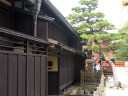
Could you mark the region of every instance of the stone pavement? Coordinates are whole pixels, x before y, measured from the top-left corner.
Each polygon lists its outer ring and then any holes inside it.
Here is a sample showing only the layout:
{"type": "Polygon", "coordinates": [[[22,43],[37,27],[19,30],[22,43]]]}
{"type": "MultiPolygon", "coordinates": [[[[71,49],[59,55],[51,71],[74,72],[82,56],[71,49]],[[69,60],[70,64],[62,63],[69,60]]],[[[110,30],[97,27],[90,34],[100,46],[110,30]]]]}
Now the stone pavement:
{"type": "Polygon", "coordinates": [[[123,88],[120,89],[112,88],[109,87],[114,85],[113,82],[113,78],[109,78],[108,82],[107,80],[106,82],[106,86],[104,90],[105,90],[104,95],[105,96],[128,96],[128,69],[127,69],[123,67],[116,67],[117,71],[117,75],[120,82],[121,80],[122,86],[123,88]]]}

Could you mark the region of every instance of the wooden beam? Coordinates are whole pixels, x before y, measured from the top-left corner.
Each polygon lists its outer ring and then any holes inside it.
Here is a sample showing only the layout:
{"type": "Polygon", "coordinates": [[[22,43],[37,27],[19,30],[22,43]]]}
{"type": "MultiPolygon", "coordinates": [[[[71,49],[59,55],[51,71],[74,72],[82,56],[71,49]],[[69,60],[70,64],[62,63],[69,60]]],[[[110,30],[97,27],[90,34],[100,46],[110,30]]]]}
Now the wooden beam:
{"type": "Polygon", "coordinates": [[[0,27],[0,35],[3,36],[14,38],[17,38],[22,40],[26,40],[30,41],[34,43],[35,42],[36,43],[49,44],[47,41],[37,38],[34,37],[29,35],[23,34],[19,32],[7,29],[6,29],[2,27],[0,27]]]}

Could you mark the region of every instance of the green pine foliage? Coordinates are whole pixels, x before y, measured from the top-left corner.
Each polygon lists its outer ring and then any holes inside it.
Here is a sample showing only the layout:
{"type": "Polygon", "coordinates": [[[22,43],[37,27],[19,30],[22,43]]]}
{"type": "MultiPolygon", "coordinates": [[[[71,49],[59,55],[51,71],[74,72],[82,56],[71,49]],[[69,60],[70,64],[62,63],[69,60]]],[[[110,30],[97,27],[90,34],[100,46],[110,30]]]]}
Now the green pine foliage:
{"type": "MultiPolygon", "coordinates": [[[[87,43],[88,46],[88,50],[92,50],[99,53],[101,48],[103,49],[101,50],[108,51],[113,50],[113,52],[121,54],[119,50],[123,47],[126,41],[125,39],[128,38],[127,34],[128,30],[128,22],[127,25],[123,28],[122,28],[121,32],[117,33],[109,33],[108,30],[110,30],[115,29],[114,25],[110,23],[106,20],[104,20],[104,14],[100,12],[97,12],[96,9],[98,6],[98,0],[80,0],[79,4],[81,6],[72,8],[72,10],[74,13],[69,15],[67,18],[70,22],[73,26],[74,25],[77,31],[82,39],[81,43],[87,43]],[[105,48],[102,48],[101,46],[101,42],[98,41],[101,40],[102,40],[102,44],[103,44],[108,47],[105,48]],[[93,42],[95,42],[95,45],[90,45],[88,44],[90,41],[93,42]]],[[[126,50],[127,47],[125,45],[124,49],[126,50]]]]}
{"type": "Polygon", "coordinates": [[[128,21],[120,31],[123,32],[128,32],[128,21]]]}
{"type": "Polygon", "coordinates": [[[122,40],[119,41],[121,44],[120,44],[119,43],[117,44],[117,43],[115,44],[118,48],[114,51],[115,56],[117,58],[117,60],[124,61],[124,60],[128,60],[128,22],[124,25],[124,27],[120,30],[120,33],[119,36],[118,35],[116,37],[122,40]],[[119,38],[120,37],[120,38],[119,38]],[[118,45],[118,46],[117,45],[118,45]]]}

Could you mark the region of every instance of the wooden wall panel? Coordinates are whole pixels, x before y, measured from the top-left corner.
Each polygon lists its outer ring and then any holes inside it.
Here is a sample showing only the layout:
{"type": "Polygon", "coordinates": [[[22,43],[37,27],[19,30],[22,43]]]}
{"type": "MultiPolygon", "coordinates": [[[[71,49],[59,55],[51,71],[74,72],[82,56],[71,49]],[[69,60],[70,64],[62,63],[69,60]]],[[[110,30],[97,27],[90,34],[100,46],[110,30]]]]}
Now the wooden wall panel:
{"type": "Polygon", "coordinates": [[[72,61],[71,56],[68,56],[68,75],[67,73],[68,77],[67,83],[68,82],[69,84],[72,80],[71,79],[71,75],[72,73],[71,69],[72,65],[71,67],[72,63],[71,65],[72,61]]]}
{"type": "Polygon", "coordinates": [[[74,74],[75,76],[74,71],[74,59],[72,55],[69,55],[68,58],[68,85],[69,85],[74,82],[74,74]]]}
{"type": "Polygon", "coordinates": [[[8,9],[3,8],[5,7],[0,6],[0,26],[7,27],[7,28],[11,28],[11,24],[12,26],[11,22],[12,24],[11,13],[8,9]]]}
{"type": "Polygon", "coordinates": [[[35,75],[34,70],[35,72],[34,67],[35,67],[34,64],[34,60],[35,60],[34,56],[28,56],[28,60],[27,64],[28,62],[27,67],[27,96],[36,96],[34,95],[35,93],[34,88],[35,84],[34,80],[35,81],[34,77],[35,75]]]}
{"type": "Polygon", "coordinates": [[[76,37],[70,36],[68,38],[68,46],[73,47],[71,48],[77,49],[77,42],[76,37]]]}
{"type": "Polygon", "coordinates": [[[33,17],[29,15],[20,13],[19,12],[15,12],[14,15],[14,30],[21,32],[26,34],[33,35],[33,17]]]}
{"type": "Polygon", "coordinates": [[[9,83],[8,87],[9,85],[8,92],[9,92],[8,95],[11,96],[17,96],[17,88],[18,90],[17,85],[18,81],[17,80],[17,55],[9,54],[8,61],[8,67],[9,65],[8,69],[9,67],[8,72],[8,85],[9,83]]]}
{"type": "Polygon", "coordinates": [[[77,50],[82,51],[82,43],[81,45],[80,41],[77,41],[77,50]]]}
{"type": "Polygon", "coordinates": [[[7,86],[8,82],[7,81],[7,73],[8,75],[7,71],[8,73],[7,69],[7,65],[8,67],[7,62],[7,54],[0,54],[0,96],[7,96],[7,92],[8,92],[7,86]]]}
{"type": "Polygon", "coordinates": [[[11,9],[11,6],[9,10],[9,8],[7,8],[0,6],[0,26],[11,29],[17,31],[21,32],[26,34],[33,35],[33,19],[32,15],[24,14],[19,12],[15,12],[15,10],[11,9]]]}
{"type": "Polygon", "coordinates": [[[27,65],[26,59],[26,55],[18,55],[18,96],[26,96],[26,90],[27,88],[26,84],[26,80],[27,78],[26,77],[27,75],[26,72],[27,74],[26,69],[26,63],[27,65]]]}
{"type": "Polygon", "coordinates": [[[85,58],[83,56],[79,55],[75,55],[75,64],[74,62],[75,66],[74,64],[75,68],[75,83],[80,83],[80,70],[83,69],[81,70],[85,69],[85,58]]]}
{"type": "Polygon", "coordinates": [[[75,56],[71,54],[66,54],[68,55],[61,55],[60,60],[60,70],[59,68],[60,72],[59,74],[60,80],[59,78],[60,83],[59,81],[60,86],[59,84],[60,88],[60,90],[64,89],[64,88],[69,86],[71,84],[75,82],[75,78],[78,78],[79,80],[78,76],[80,76],[80,70],[78,65],[78,67],[74,65],[76,64],[76,63],[81,66],[81,62],[83,61],[77,60],[78,57],[75,58],[75,56]],[[79,70],[79,74],[78,72],[79,70]]]}
{"type": "Polygon", "coordinates": [[[14,54],[9,52],[5,53],[2,53],[0,52],[0,86],[0,96],[47,96],[47,57],[42,55],[28,55],[28,57],[27,58],[27,54],[14,54]]]}
{"type": "Polygon", "coordinates": [[[40,61],[40,57],[35,57],[35,96],[40,96],[41,90],[40,91],[41,87],[41,77],[40,79],[41,75],[40,72],[41,72],[40,68],[41,68],[40,64],[41,66],[40,61]]]}
{"type": "Polygon", "coordinates": [[[67,86],[67,80],[68,76],[67,78],[68,72],[67,74],[68,70],[67,67],[68,69],[68,64],[67,57],[68,59],[67,55],[61,55],[60,60],[60,90],[61,90],[67,86]]]}
{"type": "Polygon", "coordinates": [[[48,92],[47,94],[47,85],[48,87],[47,82],[47,78],[46,80],[47,77],[47,73],[48,75],[47,70],[47,63],[46,65],[47,61],[47,57],[43,57],[42,55],[41,60],[41,96],[47,96],[48,92]]]}
{"type": "Polygon", "coordinates": [[[68,45],[68,35],[65,34],[64,31],[60,30],[53,25],[54,24],[49,24],[48,38],[56,40],[67,45],[68,45]]]}
{"type": "Polygon", "coordinates": [[[58,81],[59,77],[58,79],[58,72],[48,72],[48,94],[50,95],[54,95],[58,94],[58,83],[59,85],[58,81]]]}
{"type": "Polygon", "coordinates": [[[38,19],[37,28],[37,37],[41,38],[42,39],[47,40],[48,36],[47,38],[48,26],[47,22],[45,22],[42,20],[38,19]]]}

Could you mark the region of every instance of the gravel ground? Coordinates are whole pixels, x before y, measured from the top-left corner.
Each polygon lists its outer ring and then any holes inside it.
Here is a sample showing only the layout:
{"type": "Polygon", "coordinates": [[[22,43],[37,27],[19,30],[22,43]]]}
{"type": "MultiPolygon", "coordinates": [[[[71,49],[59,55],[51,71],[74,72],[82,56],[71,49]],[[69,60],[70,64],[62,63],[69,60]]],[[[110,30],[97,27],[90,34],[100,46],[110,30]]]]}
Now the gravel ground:
{"type": "Polygon", "coordinates": [[[113,78],[109,78],[108,82],[107,80],[106,82],[105,93],[104,91],[105,95],[106,96],[128,96],[128,69],[127,69],[123,67],[116,67],[117,71],[117,75],[119,80],[121,83],[123,88],[118,89],[114,88],[109,88],[114,85],[113,80],[113,78]]]}

